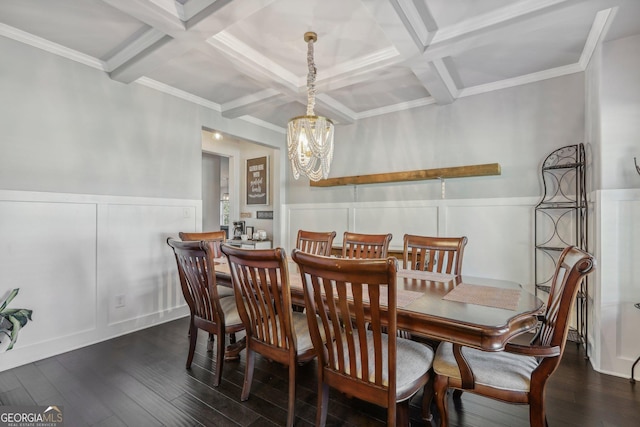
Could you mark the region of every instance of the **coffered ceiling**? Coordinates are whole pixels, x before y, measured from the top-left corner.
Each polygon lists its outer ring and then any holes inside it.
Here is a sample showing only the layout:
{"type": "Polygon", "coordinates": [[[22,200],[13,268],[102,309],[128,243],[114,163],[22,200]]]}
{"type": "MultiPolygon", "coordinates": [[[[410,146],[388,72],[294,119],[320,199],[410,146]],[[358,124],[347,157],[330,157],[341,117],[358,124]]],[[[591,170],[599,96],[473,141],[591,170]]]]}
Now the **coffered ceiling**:
{"type": "Polygon", "coordinates": [[[11,38],[104,71],[113,80],[127,84],[141,84],[193,101],[218,111],[227,118],[240,118],[283,132],[289,119],[306,112],[306,45],[302,35],[309,30],[318,33],[314,59],[318,68],[316,112],[334,120],[338,125],[352,123],[360,119],[430,104],[449,104],[463,97],[583,71],[599,40],[610,40],[640,33],[640,0],[202,0],[16,0],[0,2],[0,36],[11,38]]]}

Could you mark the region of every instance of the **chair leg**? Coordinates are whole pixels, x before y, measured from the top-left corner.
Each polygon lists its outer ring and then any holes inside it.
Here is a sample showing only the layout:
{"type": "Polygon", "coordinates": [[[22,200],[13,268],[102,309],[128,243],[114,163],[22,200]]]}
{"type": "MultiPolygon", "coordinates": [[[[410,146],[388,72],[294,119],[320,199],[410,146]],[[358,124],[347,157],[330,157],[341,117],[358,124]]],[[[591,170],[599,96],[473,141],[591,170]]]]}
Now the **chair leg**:
{"type": "Polygon", "coordinates": [[[216,366],[214,376],[214,381],[213,385],[216,387],[220,384],[222,373],[224,361],[225,349],[225,335],[224,331],[219,330],[218,333],[216,357],[216,366]]]}
{"type": "Polygon", "coordinates": [[[297,364],[295,360],[290,361],[289,368],[289,387],[288,408],[287,427],[291,427],[294,425],[295,415],[296,384],[296,374],[297,364]]]}
{"type": "Polygon", "coordinates": [[[460,399],[463,393],[463,390],[458,389],[454,389],[453,392],[453,398],[456,399],[460,399]]]}
{"type": "Polygon", "coordinates": [[[397,403],[394,407],[388,408],[388,416],[387,425],[394,425],[394,420],[397,427],[409,427],[409,403],[410,399],[405,400],[405,401],[397,403]],[[395,414],[392,413],[395,412],[395,414]]]}
{"type": "Polygon", "coordinates": [[[548,425],[546,418],[544,403],[544,391],[540,392],[531,392],[529,396],[529,405],[530,427],[547,427],[548,425]]]}
{"type": "Polygon", "coordinates": [[[328,409],[329,387],[327,384],[320,382],[318,388],[318,399],[317,408],[316,423],[316,427],[325,427],[328,409]]]}
{"type": "Polygon", "coordinates": [[[432,421],[433,415],[431,412],[431,403],[433,399],[434,395],[434,374],[432,369],[429,375],[430,376],[429,381],[425,385],[423,390],[422,409],[422,416],[423,420],[428,421],[432,421]]]}
{"type": "Polygon", "coordinates": [[[448,377],[436,375],[434,383],[434,393],[438,410],[440,415],[440,427],[448,427],[447,400],[448,377]]]}
{"type": "Polygon", "coordinates": [[[190,324],[189,333],[189,347],[188,356],[186,364],[186,369],[190,369],[193,360],[195,349],[197,339],[198,331],[197,327],[194,324],[192,319],[190,324]]]}
{"type": "Polygon", "coordinates": [[[241,401],[246,401],[249,397],[252,381],[254,371],[255,357],[255,352],[247,345],[246,352],[245,373],[243,387],[241,397],[241,401]]]}

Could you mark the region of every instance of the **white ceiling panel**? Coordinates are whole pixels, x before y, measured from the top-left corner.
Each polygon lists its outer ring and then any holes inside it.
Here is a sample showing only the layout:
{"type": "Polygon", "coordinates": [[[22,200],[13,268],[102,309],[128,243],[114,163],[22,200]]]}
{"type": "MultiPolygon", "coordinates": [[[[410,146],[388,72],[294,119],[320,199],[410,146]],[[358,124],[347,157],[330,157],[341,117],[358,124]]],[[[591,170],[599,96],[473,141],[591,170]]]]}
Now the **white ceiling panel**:
{"type": "Polygon", "coordinates": [[[280,66],[300,77],[306,76],[307,72],[306,58],[307,54],[307,46],[303,38],[305,32],[312,31],[318,33],[318,40],[314,45],[315,60],[320,78],[330,75],[334,67],[343,68],[345,64],[392,46],[373,18],[359,0],[280,0],[273,3],[244,20],[235,23],[224,31],[228,34],[280,66]]]}
{"type": "Polygon", "coordinates": [[[393,105],[410,102],[420,99],[429,97],[429,93],[409,68],[397,67],[390,67],[372,79],[365,82],[328,92],[328,95],[345,105],[357,106],[359,108],[355,112],[360,113],[393,105]]]}
{"type": "Polygon", "coordinates": [[[481,15],[489,14],[503,7],[511,5],[516,2],[512,0],[478,0],[474,1],[464,0],[419,0],[427,5],[435,21],[439,28],[456,25],[463,21],[471,19],[481,15]]]}
{"type": "Polygon", "coordinates": [[[364,118],[431,104],[441,105],[454,102],[461,97],[584,70],[598,42],[640,34],[640,0],[204,0],[0,0],[0,37],[7,37],[99,69],[124,85],[139,82],[190,100],[202,99],[228,119],[253,118],[255,123],[283,131],[290,118],[305,113],[307,74],[305,32],[314,30],[319,36],[314,46],[317,71],[317,113],[325,115],[341,126],[364,118]]]}
{"type": "Polygon", "coordinates": [[[505,38],[487,45],[478,47],[452,56],[451,61],[457,74],[456,82],[460,88],[479,85],[517,77],[573,64],[578,62],[596,15],[590,11],[580,11],[567,16],[563,21],[545,22],[534,30],[519,34],[517,38],[505,38]]]}
{"type": "Polygon", "coordinates": [[[110,57],[114,50],[149,28],[138,20],[111,7],[100,0],[21,0],[19,1],[0,1],[0,22],[28,33],[104,61],[110,57]]]}
{"type": "Polygon", "coordinates": [[[223,55],[218,55],[214,58],[210,55],[194,49],[168,62],[161,67],[149,73],[147,77],[186,92],[191,93],[218,104],[222,104],[247,95],[258,92],[263,89],[259,84],[235,69],[233,64],[228,61],[223,55]]]}

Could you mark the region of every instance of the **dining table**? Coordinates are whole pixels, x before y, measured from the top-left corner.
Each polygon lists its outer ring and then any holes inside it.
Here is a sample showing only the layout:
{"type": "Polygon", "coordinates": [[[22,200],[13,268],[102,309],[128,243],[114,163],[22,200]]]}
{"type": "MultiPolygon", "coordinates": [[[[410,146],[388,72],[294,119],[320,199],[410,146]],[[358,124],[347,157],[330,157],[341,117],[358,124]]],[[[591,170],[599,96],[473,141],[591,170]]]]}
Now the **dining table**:
{"type": "MultiPolygon", "coordinates": [[[[473,388],[474,380],[473,374],[462,353],[462,347],[470,347],[486,351],[501,351],[511,339],[535,328],[538,323],[538,315],[544,310],[544,302],[516,282],[491,278],[451,275],[414,270],[398,269],[396,274],[397,298],[397,328],[413,335],[433,340],[451,342],[460,371],[464,388],[473,388]]],[[[304,293],[302,285],[302,278],[295,263],[290,260],[288,264],[290,289],[293,304],[304,306],[304,293]]],[[[231,286],[231,278],[229,266],[224,259],[219,259],[215,264],[217,285],[231,286]]]]}

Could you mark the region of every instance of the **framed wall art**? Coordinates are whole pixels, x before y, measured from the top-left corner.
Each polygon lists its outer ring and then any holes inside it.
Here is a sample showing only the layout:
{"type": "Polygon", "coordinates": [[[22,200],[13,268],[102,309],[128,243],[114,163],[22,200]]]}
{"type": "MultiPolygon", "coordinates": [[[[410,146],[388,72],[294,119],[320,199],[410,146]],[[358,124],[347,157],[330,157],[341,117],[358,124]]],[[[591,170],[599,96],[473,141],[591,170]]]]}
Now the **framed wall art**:
{"type": "Polygon", "coordinates": [[[246,202],[247,205],[268,205],[269,203],[268,195],[269,189],[269,159],[267,155],[263,157],[255,158],[246,160],[246,193],[247,197],[246,202]]]}

